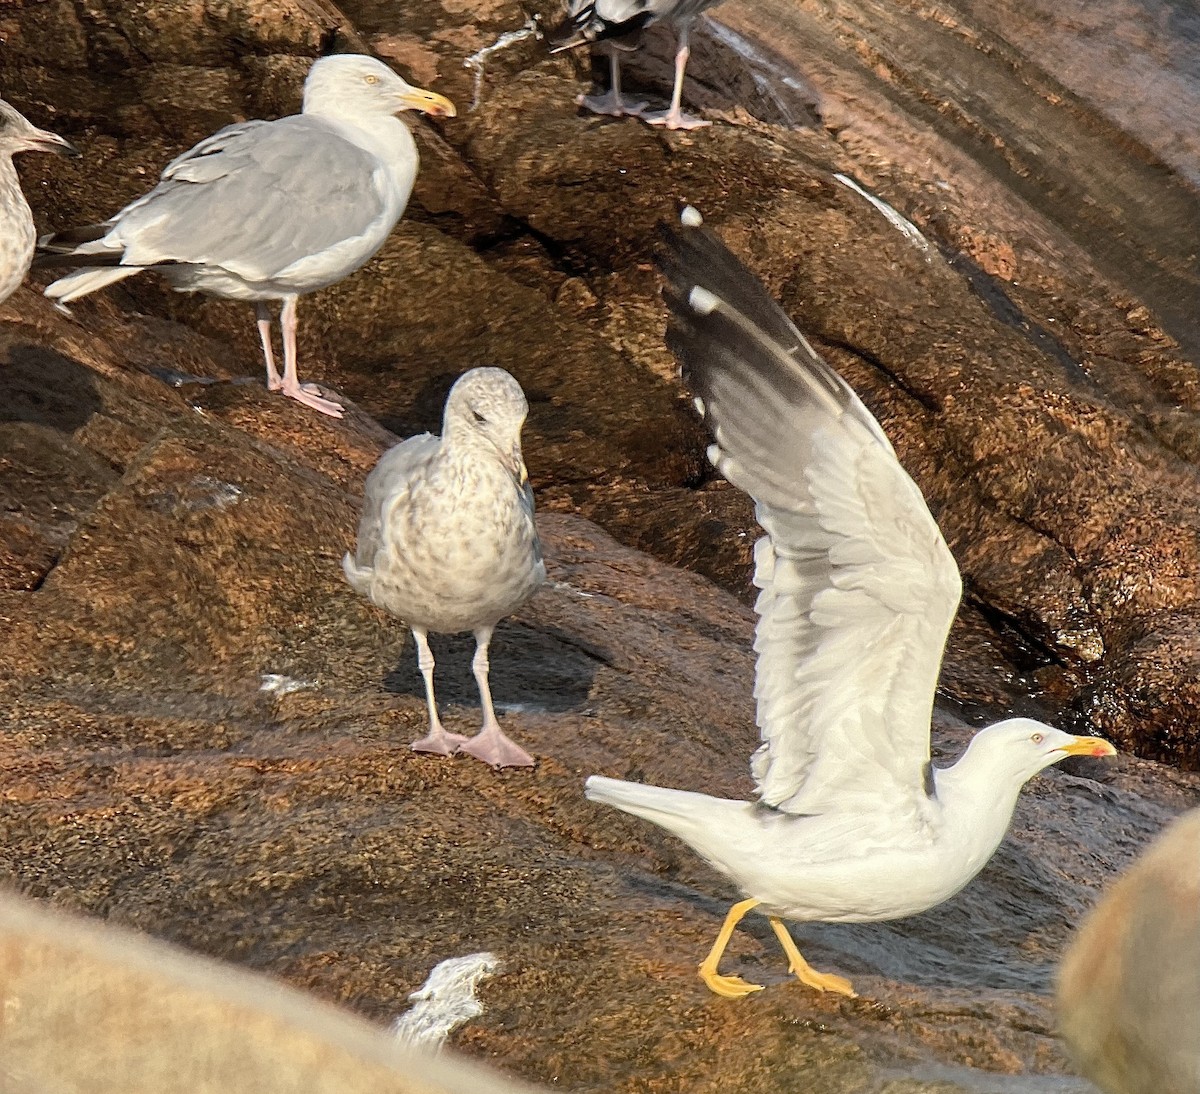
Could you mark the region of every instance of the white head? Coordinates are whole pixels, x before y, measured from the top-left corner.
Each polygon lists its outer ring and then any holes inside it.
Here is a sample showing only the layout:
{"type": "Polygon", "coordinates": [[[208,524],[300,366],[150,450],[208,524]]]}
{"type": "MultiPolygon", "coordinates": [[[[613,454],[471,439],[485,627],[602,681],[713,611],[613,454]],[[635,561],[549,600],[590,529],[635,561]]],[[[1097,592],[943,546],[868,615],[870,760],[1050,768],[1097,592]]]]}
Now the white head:
{"type": "Polygon", "coordinates": [[[304,86],[303,112],[350,118],[363,118],[373,116],[390,116],[406,110],[418,110],[436,116],[456,116],[456,109],[453,103],[441,95],[410,85],[391,69],[376,59],[358,54],[340,54],[320,58],[311,67],[304,86]]]}
{"type": "Polygon", "coordinates": [[[505,370],[494,367],[480,367],[468,371],[457,380],[448,395],[445,407],[442,435],[456,445],[468,445],[495,453],[523,486],[527,478],[521,450],[520,433],[528,411],[528,404],[519,383],[505,370]]]}
{"type": "Polygon", "coordinates": [[[78,150],[66,140],[54,133],[36,128],[14,108],[0,98],[0,155],[10,156],[20,151],[36,151],[51,152],[71,156],[79,156],[78,150]]]}
{"type": "Polygon", "coordinates": [[[967,751],[959,763],[977,767],[998,783],[1014,783],[1018,786],[1045,768],[1071,755],[1106,756],[1115,754],[1116,750],[1109,742],[1097,737],[1070,735],[1038,721],[1024,718],[1015,718],[996,723],[982,730],[973,738],[967,751]]]}

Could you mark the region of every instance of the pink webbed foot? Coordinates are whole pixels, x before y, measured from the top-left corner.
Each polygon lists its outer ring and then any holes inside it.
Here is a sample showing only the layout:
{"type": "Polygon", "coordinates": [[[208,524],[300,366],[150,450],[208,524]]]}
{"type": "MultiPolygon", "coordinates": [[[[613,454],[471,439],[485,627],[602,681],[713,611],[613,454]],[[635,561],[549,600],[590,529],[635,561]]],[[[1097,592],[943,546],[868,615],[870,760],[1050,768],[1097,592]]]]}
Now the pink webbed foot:
{"type": "Polygon", "coordinates": [[[335,418],[344,418],[344,407],[338,402],[324,398],[318,394],[319,390],[315,385],[309,384],[290,386],[285,383],[280,386],[283,394],[319,412],[335,418]]]}
{"type": "Polygon", "coordinates": [[[611,90],[603,95],[579,95],[576,99],[576,104],[594,114],[614,117],[629,116],[639,116],[645,109],[648,104],[644,101],[630,101],[611,90]]]}
{"type": "Polygon", "coordinates": [[[648,124],[674,130],[691,130],[711,126],[710,121],[687,114],[679,110],[673,109],[672,110],[660,111],[642,115],[643,120],[648,124]]]}
{"type": "Polygon", "coordinates": [[[468,738],[462,735],[450,733],[439,725],[435,728],[425,737],[411,743],[410,749],[414,751],[434,753],[447,756],[452,755],[468,742],[468,738]]]}
{"type": "Polygon", "coordinates": [[[534,758],[513,742],[496,726],[484,726],[479,734],[460,746],[459,750],[495,767],[529,767],[535,764],[534,758]]]}

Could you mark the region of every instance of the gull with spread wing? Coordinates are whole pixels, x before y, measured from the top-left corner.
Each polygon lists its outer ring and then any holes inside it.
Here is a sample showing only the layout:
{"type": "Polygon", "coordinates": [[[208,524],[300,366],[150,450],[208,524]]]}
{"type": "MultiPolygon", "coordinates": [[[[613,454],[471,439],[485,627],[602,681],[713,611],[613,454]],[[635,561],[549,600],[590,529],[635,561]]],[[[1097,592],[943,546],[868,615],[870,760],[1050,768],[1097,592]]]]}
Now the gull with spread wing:
{"type": "Polygon", "coordinates": [[[455,106],[441,95],[412,86],[376,58],[347,54],[317,59],[306,77],[301,113],[273,121],[255,120],[229,125],[169,163],[156,187],[104,222],[50,236],[42,241],[39,267],[82,267],[48,285],[44,294],[64,304],[144,270],[160,272],[176,289],[255,303],[268,387],[328,416],[343,417],[343,406],[297,378],[297,297],[338,282],[365,264],[381,247],[405,210],[420,164],[414,137],[397,114],[412,109],[439,116],[455,116],[455,106]],[[277,372],[272,344],[270,301],[281,301],[284,373],[277,372]]]}
{"type": "Polygon", "coordinates": [[[962,592],[958,569],[918,488],[902,467],[882,429],[846,382],[826,364],[759,283],[710,231],[694,225],[667,232],[664,294],[672,316],[667,338],[715,440],[708,457],[728,480],[753,498],[764,535],[755,547],[757,719],[763,742],[750,761],[759,801],[747,802],[593,776],[586,783],[586,796],[650,821],[684,840],[748,897],[732,907],[699,975],[715,993],[735,999],[760,987],[718,972],[718,963],[738,921],[752,909],[767,916],[797,978],[813,988],[854,995],[846,978],[813,970],[800,954],[783,921],[881,921],[920,913],[954,896],[987,864],[1008,828],[1022,785],[1042,769],[1070,755],[1106,756],[1116,750],[1101,738],[1072,736],[1032,719],[1012,718],[982,729],[956,764],[941,770],[930,763],[930,721],[944,644],[962,592]]]}

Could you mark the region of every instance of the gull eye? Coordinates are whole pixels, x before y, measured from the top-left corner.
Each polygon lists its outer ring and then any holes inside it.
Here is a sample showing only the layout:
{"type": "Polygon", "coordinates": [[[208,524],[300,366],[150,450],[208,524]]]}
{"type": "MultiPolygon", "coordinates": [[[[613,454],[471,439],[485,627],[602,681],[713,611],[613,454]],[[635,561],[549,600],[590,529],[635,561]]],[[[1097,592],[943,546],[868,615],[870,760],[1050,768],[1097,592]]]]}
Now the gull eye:
{"type": "Polygon", "coordinates": [[[1031,736],[1031,740],[1035,745],[1042,743],[1044,739],[1044,735],[1040,732],[1036,732],[1031,736]]]}
{"type": "Polygon", "coordinates": [[[366,83],[370,85],[378,84],[379,80],[378,76],[372,74],[364,77],[366,83]]]}
{"type": "Polygon", "coordinates": [[[472,411],[475,421],[480,424],[487,424],[487,419],[477,411],[472,411]]]}

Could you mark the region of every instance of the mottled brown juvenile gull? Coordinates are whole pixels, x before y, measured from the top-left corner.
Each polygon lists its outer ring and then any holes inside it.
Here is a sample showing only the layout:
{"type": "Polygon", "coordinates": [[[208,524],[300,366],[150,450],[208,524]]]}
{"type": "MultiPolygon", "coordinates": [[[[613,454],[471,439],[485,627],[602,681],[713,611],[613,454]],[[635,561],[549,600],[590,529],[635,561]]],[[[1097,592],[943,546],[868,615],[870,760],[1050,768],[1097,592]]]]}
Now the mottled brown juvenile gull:
{"type": "Polygon", "coordinates": [[[596,113],[612,115],[637,115],[650,124],[673,129],[692,129],[710,125],[708,121],[685,114],[681,109],[682,92],[687,61],[690,55],[689,36],[692,23],[699,14],[720,0],[567,0],[566,16],[562,24],[549,34],[552,53],[570,49],[586,43],[607,42],[612,80],[610,92],[603,96],[580,96],[579,104],[596,113]],[[645,28],[664,21],[673,23],[677,29],[678,45],[675,60],[675,76],[670,108],[665,111],[644,113],[644,103],[629,103],[621,97],[619,50],[633,48],[645,28]]]}
{"type": "Polygon", "coordinates": [[[38,265],[85,267],[50,284],[45,295],[65,303],[149,268],[164,275],[178,291],[194,291],[256,303],[268,386],[322,413],[341,418],[343,407],[297,379],[296,314],[298,296],[334,284],[362,266],[377,252],[405,210],[418,170],[418,150],[408,126],[395,115],[407,109],[454,117],[454,104],[440,95],[410,85],[380,61],[362,55],[337,55],[316,60],[305,82],[302,113],[273,121],[250,121],[226,127],[168,164],[157,187],[103,223],[66,232],[42,242],[47,255],[38,265]],[[278,375],[272,350],[270,301],[281,301],[284,373],[278,375]]]}
{"type": "Polygon", "coordinates": [[[715,440],[708,456],[725,477],[756,500],[756,517],[766,534],[755,547],[757,719],[763,741],[750,762],[759,800],[748,802],[594,776],[586,781],[586,796],[649,820],[682,839],[747,894],[730,912],[699,973],[714,993],[736,999],[760,987],[718,972],[719,961],[739,919],[752,909],[767,916],[797,978],[813,988],[853,995],[848,980],[809,967],[782,921],[878,921],[918,914],[952,897],[984,867],[1007,831],[1022,784],[1040,770],[1070,755],[1111,755],[1113,746],[1095,737],[1074,737],[1029,718],[1008,719],[980,731],[955,766],[938,770],[930,764],[930,720],[943,646],[962,591],[957,567],[915,483],[906,474],[881,428],[845,381],[824,362],[757,281],[710,231],[695,226],[669,232],[662,262],[671,317],[668,339],[715,440]]]}
{"type": "Polygon", "coordinates": [[[21,151],[42,151],[77,156],[78,152],[68,141],[54,133],[36,128],[8,103],[0,98],[0,302],[6,300],[22,282],[29,269],[34,252],[36,236],[32,214],[22,190],[12,157],[21,151]]]}
{"type": "Polygon", "coordinates": [[[407,439],[386,452],[368,477],[355,555],[345,555],[342,567],[351,585],[376,605],[406,622],[413,633],[427,697],[430,727],[428,735],[412,744],[414,750],[449,754],[461,750],[495,766],[530,766],[534,759],[504,735],[495,716],[489,685],[488,649],[495,626],[529,599],[546,579],[534,518],[534,501],[521,451],[520,432],[529,408],[519,383],[500,368],[475,368],[460,377],[447,397],[441,437],[427,433],[407,439]],[[477,643],[472,667],[478,685],[484,717],[481,731],[471,739],[447,732],[438,717],[433,680],[434,659],[426,637],[430,633],[473,632],[477,643]]]}

